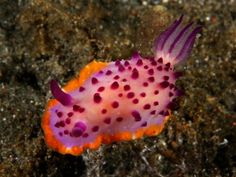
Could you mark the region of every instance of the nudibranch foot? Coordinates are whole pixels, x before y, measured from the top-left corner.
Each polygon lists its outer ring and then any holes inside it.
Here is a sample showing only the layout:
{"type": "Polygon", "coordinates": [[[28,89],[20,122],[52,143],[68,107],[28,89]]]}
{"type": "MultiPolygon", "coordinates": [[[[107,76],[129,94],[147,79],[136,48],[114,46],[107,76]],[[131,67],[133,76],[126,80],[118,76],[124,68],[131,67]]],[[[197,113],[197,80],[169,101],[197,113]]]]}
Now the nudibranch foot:
{"type": "Polygon", "coordinates": [[[160,133],[163,129],[166,122],[169,118],[170,112],[175,106],[176,98],[182,94],[175,85],[176,80],[183,75],[179,72],[174,71],[174,65],[185,59],[190,51],[200,27],[196,27],[191,23],[183,27],[181,25],[183,17],[182,16],[156,39],[154,46],[155,50],[154,57],[143,57],[137,52],[132,55],[130,59],[106,63],[94,61],[85,66],[80,72],[79,76],[70,81],[62,90],[54,79],[50,83],[52,94],[55,98],[49,101],[43,116],[42,125],[47,143],[50,147],[63,154],[79,155],[86,149],[97,149],[102,143],[107,144],[116,141],[126,141],[134,139],[138,139],[144,136],[154,136],[160,133]]]}

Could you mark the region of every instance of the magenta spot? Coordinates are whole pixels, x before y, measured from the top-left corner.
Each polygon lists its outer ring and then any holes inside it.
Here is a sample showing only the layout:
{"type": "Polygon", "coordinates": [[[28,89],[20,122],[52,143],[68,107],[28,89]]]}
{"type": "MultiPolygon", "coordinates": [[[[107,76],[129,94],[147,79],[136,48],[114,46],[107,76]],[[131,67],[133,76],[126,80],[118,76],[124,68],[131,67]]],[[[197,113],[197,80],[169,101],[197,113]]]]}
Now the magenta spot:
{"type": "Polygon", "coordinates": [[[144,69],[148,69],[149,68],[147,64],[146,66],[145,64],[144,69]]]}
{"type": "Polygon", "coordinates": [[[59,132],[59,136],[63,136],[63,133],[61,132],[59,132]]]}
{"type": "Polygon", "coordinates": [[[127,61],[125,61],[124,64],[125,66],[129,66],[129,62],[127,61]]]}
{"type": "Polygon", "coordinates": [[[145,87],[147,87],[149,84],[146,82],[144,82],[143,85],[145,87]]]}
{"type": "Polygon", "coordinates": [[[112,83],[110,87],[112,88],[110,89],[117,89],[119,86],[118,82],[116,81],[112,83]]]}
{"type": "Polygon", "coordinates": [[[97,132],[99,130],[99,126],[94,126],[92,129],[93,132],[97,132]]]}
{"type": "Polygon", "coordinates": [[[115,65],[118,66],[120,65],[120,61],[118,60],[119,61],[115,61],[115,65]]]}
{"type": "Polygon", "coordinates": [[[154,101],[153,105],[155,106],[159,105],[159,102],[158,101],[154,101]]]}
{"type": "Polygon", "coordinates": [[[163,76],[163,79],[167,81],[168,79],[169,81],[169,76],[163,76]]]}
{"type": "Polygon", "coordinates": [[[76,105],[73,105],[73,110],[75,111],[79,111],[80,106],[76,105]]]}
{"type": "Polygon", "coordinates": [[[135,96],[134,92],[130,92],[127,94],[127,98],[133,98],[135,96]]]}
{"type": "Polygon", "coordinates": [[[104,123],[109,124],[111,123],[111,119],[112,118],[108,117],[104,119],[104,123]]]}
{"type": "Polygon", "coordinates": [[[57,128],[61,127],[60,126],[60,122],[57,122],[54,126],[57,128]]]}
{"type": "Polygon", "coordinates": [[[159,92],[160,91],[156,90],[154,92],[155,95],[159,94],[159,92]]]}
{"type": "Polygon", "coordinates": [[[95,93],[93,97],[95,103],[99,103],[103,100],[102,99],[99,93],[95,93]]]}
{"type": "Polygon", "coordinates": [[[124,88],[125,91],[127,91],[131,89],[130,85],[125,85],[124,88]]]}
{"type": "Polygon", "coordinates": [[[157,69],[158,71],[162,71],[162,66],[158,66],[157,69]]]}
{"type": "Polygon", "coordinates": [[[106,75],[111,75],[112,73],[112,71],[111,70],[107,70],[106,75]]]}
{"type": "Polygon", "coordinates": [[[120,78],[119,75],[117,75],[112,78],[116,80],[120,78]]]}
{"type": "Polygon", "coordinates": [[[87,138],[89,136],[88,133],[84,133],[82,136],[83,138],[87,138]]]}
{"type": "Polygon", "coordinates": [[[165,68],[166,67],[170,68],[170,62],[169,62],[165,64],[165,68]]]}
{"type": "Polygon", "coordinates": [[[155,80],[155,78],[153,77],[149,77],[148,80],[150,82],[154,82],[155,80]]]}
{"type": "Polygon", "coordinates": [[[174,84],[171,83],[169,86],[170,88],[171,89],[175,87],[174,84]]]}
{"type": "Polygon", "coordinates": [[[147,95],[145,94],[147,93],[144,92],[140,93],[141,98],[142,97],[145,97],[147,95]]]}
{"type": "Polygon", "coordinates": [[[139,73],[137,69],[135,67],[132,72],[131,78],[136,79],[139,77],[139,73]]]}
{"type": "Polygon", "coordinates": [[[163,59],[161,58],[160,58],[156,61],[159,63],[163,63],[163,59]]]}
{"type": "Polygon", "coordinates": [[[164,115],[164,111],[163,110],[159,112],[160,115],[164,115]]]}
{"type": "Polygon", "coordinates": [[[169,71],[170,68],[166,67],[164,69],[165,71],[169,71]]]}
{"type": "Polygon", "coordinates": [[[73,137],[80,137],[83,133],[83,131],[82,130],[77,128],[73,128],[71,134],[73,137]]]}
{"type": "Polygon", "coordinates": [[[85,108],[81,107],[80,106],[78,110],[81,114],[82,113],[85,111],[85,108]]]}
{"type": "Polygon", "coordinates": [[[102,86],[98,88],[97,91],[100,92],[104,91],[105,89],[106,88],[102,86]]]}
{"type": "Polygon", "coordinates": [[[121,73],[122,72],[125,70],[124,66],[120,65],[119,65],[118,69],[121,73]]]}
{"type": "Polygon", "coordinates": [[[149,75],[153,75],[154,74],[154,70],[153,69],[149,69],[148,72],[149,75]]]}
{"type": "Polygon", "coordinates": [[[141,117],[139,112],[137,111],[132,111],[131,114],[134,118],[136,122],[137,121],[141,121],[141,117]]]}
{"type": "Polygon", "coordinates": [[[101,113],[103,114],[107,113],[107,110],[106,109],[102,109],[101,113]]]}
{"type": "Polygon", "coordinates": [[[163,88],[163,89],[168,87],[169,86],[169,82],[168,81],[164,81],[160,83],[161,88],[163,88]]]}
{"type": "Polygon", "coordinates": [[[138,66],[142,66],[143,64],[142,60],[140,59],[139,59],[136,64],[138,66]]]}
{"type": "Polygon", "coordinates": [[[60,119],[63,115],[63,113],[61,112],[57,112],[57,115],[60,119]]]}
{"type": "Polygon", "coordinates": [[[129,65],[128,70],[131,70],[133,68],[130,66],[129,65]]]}
{"type": "Polygon", "coordinates": [[[99,70],[99,74],[103,74],[103,73],[102,69],[100,72],[99,70]]]}
{"type": "Polygon", "coordinates": [[[145,122],[141,124],[141,127],[146,127],[147,126],[147,122],[145,122]]]}
{"type": "Polygon", "coordinates": [[[126,82],[128,80],[126,79],[122,79],[123,82],[126,82]]]}
{"type": "Polygon", "coordinates": [[[94,77],[93,76],[91,80],[92,84],[97,84],[98,83],[98,79],[94,77]]]}
{"type": "Polygon", "coordinates": [[[67,135],[69,134],[69,131],[68,130],[64,130],[64,134],[67,135]]]}
{"type": "Polygon", "coordinates": [[[156,114],[156,110],[154,110],[150,112],[151,115],[155,115],[156,114]]]}
{"type": "Polygon", "coordinates": [[[59,124],[61,127],[65,127],[65,122],[64,121],[60,121],[59,124]]]}
{"type": "Polygon", "coordinates": [[[154,59],[151,63],[152,66],[156,66],[157,64],[157,63],[154,59]]]}
{"type": "Polygon", "coordinates": [[[85,88],[81,86],[79,89],[79,92],[83,92],[85,89],[85,88]]]}
{"type": "Polygon", "coordinates": [[[112,104],[113,109],[114,108],[118,108],[119,107],[119,103],[116,101],[115,100],[112,104]]]}
{"type": "Polygon", "coordinates": [[[143,107],[143,109],[147,109],[146,110],[151,108],[151,105],[149,104],[145,104],[143,107]]]}
{"type": "Polygon", "coordinates": [[[140,101],[139,100],[135,98],[132,102],[135,104],[136,104],[140,101]]]}
{"type": "Polygon", "coordinates": [[[169,92],[169,97],[172,97],[174,94],[171,92],[169,92]]]}
{"type": "Polygon", "coordinates": [[[120,122],[124,119],[121,117],[117,117],[116,120],[118,122],[120,122]]]}
{"type": "Polygon", "coordinates": [[[67,117],[72,117],[73,116],[73,112],[69,112],[67,115],[69,116],[67,117]]]}
{"type": "Polygon", "coordinates": [[[69,118],[68,117],[65,121],[66,124],[70,124],[71,123],[71,119],[69,118]]]}
{"type": "Polygon", "coordinates": [[[119,92],[118,97],[122,97],[123,95],[124,94],[120,93],[119,92]]]}

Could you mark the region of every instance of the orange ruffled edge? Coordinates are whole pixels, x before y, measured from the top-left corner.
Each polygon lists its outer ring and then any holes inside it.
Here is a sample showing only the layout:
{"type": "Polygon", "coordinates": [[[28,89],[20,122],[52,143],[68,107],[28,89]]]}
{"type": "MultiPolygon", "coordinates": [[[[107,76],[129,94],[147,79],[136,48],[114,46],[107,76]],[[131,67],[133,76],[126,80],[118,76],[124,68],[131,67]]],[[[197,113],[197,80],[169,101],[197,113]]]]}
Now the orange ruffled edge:
{"type": "MultiPolygon", "coordinates": [[[[62,154],[80,155],[85,149],[97,149],[102,143],[106,144],[110,144],[111,142],[118,141],[128,141],[134,139],[138,139],[144,136],[144,135],[149,136],[154,136],[158,134],[163,130],[165,122],[167,121],[169,117],[167,116],[163,124],[159,125],[154,125],[150,126],[147,128],[142,128],[138,129],[135,133],[128,132],[130,131],[124,132],[120,132],[114,135],[106,134],[102,134],[97,136],[95,140],[91,143],[85,144],[82,146],[74,146],[69,148],[56,139],[50,127],[50,109],[59,103],[56,99],[52,99],[48,101],[45,112],[44,112],[41,125],[44,131],[45,136],[45,140],[48,146],[62,154]]],[[[79,75],[79,77],[77,77],[68,82],[68,84],[62,89],[67,92],[72,91],[78,88],[93,74],[99,71],[108,65],[108,63],[93,61],[84,67],[81,71],[79,75]]]]}

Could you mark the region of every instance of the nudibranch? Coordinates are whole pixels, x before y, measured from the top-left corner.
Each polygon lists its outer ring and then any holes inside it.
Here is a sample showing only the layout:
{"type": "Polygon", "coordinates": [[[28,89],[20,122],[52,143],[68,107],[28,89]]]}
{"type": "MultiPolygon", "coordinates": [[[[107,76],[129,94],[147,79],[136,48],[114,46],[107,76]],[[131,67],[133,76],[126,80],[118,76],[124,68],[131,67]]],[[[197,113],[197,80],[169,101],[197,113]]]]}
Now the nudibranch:
{"type": "Polygon", "coordinates": [[[168,119],[174,100],[180,93],[174,84],[181,73],[174,71],[175,65],[185,60],[193,46],[197,34],[200,30],[200,27],[192,24],[182,25],[182,16],[170,25],[171,26],[157,37],[154,43],[154,57],[143,57],[137,52],[132,55],[130,59],[111,62],[101,62],[93,61],[82,69],[79,76],[70,81],[62,90],[55,80],[50,81],[51,92],[55,99],[51,99],[48,103],[42,119],[42,126],[48,146],[63,154],[79,155],[86,149],[97,149],[102,143],[107,144],[116,141],[126,141],[140,138],[144,136],[155,136],[161,132],[165,123],[168,119]]]}

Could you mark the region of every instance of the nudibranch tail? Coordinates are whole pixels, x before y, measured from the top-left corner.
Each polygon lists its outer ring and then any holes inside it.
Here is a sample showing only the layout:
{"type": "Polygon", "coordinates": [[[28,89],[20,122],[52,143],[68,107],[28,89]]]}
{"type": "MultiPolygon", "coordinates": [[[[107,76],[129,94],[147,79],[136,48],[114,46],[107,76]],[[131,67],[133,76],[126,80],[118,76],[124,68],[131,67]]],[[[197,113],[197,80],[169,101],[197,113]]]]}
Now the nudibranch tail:
{"type": "Polygon", "coordinates": [[[59,86],[56,80],[51,80],[50,85],[51,90],[52,94],[59,102],[65,106],[68,106],[72,104],[72,97],[68,94],[63,91],[59,86]]]}
{"type": "Polygon", "coordinates": [[[190,52],[193,46],[196,36],[202,28],[198,26],[193,27],[193,23],[190,23],[185,26],[181,25],[183,18],[183,16],[182,16],[172,24],[168,29],[161,33],[161,35],[157,38],[156,39],[154,45],[155,58],[157,59],[161,58],[164,59],[163,63],[169,63],[172,65],[174,65],[186,59],[190,52]]]}

